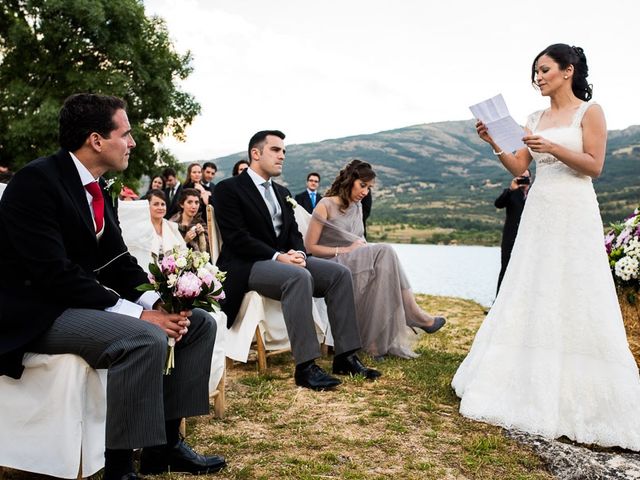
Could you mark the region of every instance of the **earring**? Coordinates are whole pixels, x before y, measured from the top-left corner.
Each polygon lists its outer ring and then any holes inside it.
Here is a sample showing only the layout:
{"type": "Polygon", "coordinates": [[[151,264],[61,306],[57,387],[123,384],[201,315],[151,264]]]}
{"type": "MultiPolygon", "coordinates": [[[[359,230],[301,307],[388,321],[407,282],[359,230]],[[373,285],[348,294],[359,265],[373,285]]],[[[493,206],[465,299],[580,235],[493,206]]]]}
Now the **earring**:
{"type": "Polygon", "coordinates": [[[569,78],[567,75],[564,75],[564,78],[565,80],[569,78]]]}

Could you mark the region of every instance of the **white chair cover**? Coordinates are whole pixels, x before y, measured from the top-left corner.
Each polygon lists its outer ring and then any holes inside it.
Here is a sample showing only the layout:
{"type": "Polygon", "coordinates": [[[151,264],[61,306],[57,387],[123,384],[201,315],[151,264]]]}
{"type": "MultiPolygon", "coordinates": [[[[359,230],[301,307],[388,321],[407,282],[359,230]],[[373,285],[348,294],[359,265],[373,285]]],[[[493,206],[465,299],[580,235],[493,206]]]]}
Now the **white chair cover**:
{"type": "Polygon", "coordinates": [[[58,355],[26,354],[25,359],[25,370],[21,379],[17,380],[4,376],[0,376],[0,465],[16,469],[64,478],[77,478],[82,457],[82,477],[92,475],[104,466],[105,415],[106,409],[106,370],[93,370],[82,358],[71,354],[58,355]]]}
{"type": "Polygon", "coordinates": [[[126,201],[119,200],[118,207],[118,215],[123,239],[128,248],[131,255],[135,257],[139,265],[148,273],[148,266],[152,260],[152,246],[155,233],[150,217],[149,204],[148,200],[126,201]]]}

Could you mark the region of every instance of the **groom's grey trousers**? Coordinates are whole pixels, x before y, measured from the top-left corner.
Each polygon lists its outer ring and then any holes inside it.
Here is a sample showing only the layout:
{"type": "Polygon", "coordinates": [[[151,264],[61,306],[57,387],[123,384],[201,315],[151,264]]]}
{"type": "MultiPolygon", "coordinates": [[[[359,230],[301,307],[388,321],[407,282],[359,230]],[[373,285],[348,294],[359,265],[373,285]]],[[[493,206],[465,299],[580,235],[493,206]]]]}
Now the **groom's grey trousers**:
{"type": "Polygon", "coordinates": [[[67,309],[54,323],[48,331],[29,346],[29,351],[50,354],[70,353],[80,355],[92,368],[108,368],[106,434],[106,447],[112,449],[129,449],[166,444],[165,421],[209,413],[208,383],[216,331],[215,320],[203,310],[194,309],[187,332],[175,346],[175,367],[170,375],[163,375],[167,354],[167,336],[161,328],[138,318],[116,313],[86,309],[67,309]]]}
{"type": "Polygon", "coordinates": [[[335,353],[339,354],[359,350],[361,346],[360,336],[355,316],[353,285],[351,273],[346,267],[331,261],[308,256],[306,260],[306,268],[270,260],[256,262],[252,267],[248,283],[249,289],[267,297],[281,301],[283,314],[295,363],[299,364],[321,356],[312,313],[312,297],[324,297],[327,307],[328,317],[335,343],[335,353]]]}

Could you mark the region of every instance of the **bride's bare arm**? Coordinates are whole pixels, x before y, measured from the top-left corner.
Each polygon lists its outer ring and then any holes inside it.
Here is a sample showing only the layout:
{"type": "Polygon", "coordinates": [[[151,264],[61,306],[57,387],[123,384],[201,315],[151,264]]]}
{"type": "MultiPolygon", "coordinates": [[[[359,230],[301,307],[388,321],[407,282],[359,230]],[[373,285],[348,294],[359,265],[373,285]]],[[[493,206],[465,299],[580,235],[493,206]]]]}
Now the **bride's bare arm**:
{"type": "Polygon", "coordinates": [[[532,159],[531,155],[527,148],[523,148],[517,151],[515,154],[503,151],[495,142],[489,134],[486,125],[481,121],[476,122],[476,129],[479,137],[490,145],[495,153],[499,153],[498,158],[508,171],[515,176],[521,176],[528,168],[532,159]]]}
{"type": "Polygon", "coordinates": [[[595,178],[601,174],[603,168],[606,150],[606,142],[607,136],[606,123],[603,112],[600,106],[596,104],[589,107],[585,113],[582,120],[583,152],[577,152],[560,145],[554,143],[539,135],[529,135],[524,137],[524,141],[532,151],[542,153],[549,153],[574,170],[585,175],[595,178]]]}

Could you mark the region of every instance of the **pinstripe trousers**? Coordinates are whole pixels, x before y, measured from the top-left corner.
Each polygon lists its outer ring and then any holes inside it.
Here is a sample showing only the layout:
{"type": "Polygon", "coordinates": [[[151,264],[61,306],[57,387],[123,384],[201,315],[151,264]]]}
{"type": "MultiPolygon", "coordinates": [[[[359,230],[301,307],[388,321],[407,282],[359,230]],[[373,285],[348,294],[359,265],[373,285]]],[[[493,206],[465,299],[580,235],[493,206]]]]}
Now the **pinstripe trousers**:
{"type": "Polygon", "coordinates": [[[167,337],[164,331],[155,325],[131,316],[91,309],[67,309],[54,323],[50,329],[29,346],[28,350],[37,353],[54,354],[71,353],[81,356],[92,368],[108,368],[106,431],[106,449],[129,449],[166,444],[165,421],[198,415],[209,413],[208,382],[216,333],[216,325],[212,317],[203,310],[194,308],[188,333],[175,345],[175,368],[170,375],[163,375],[167,352],[167,337]]]}

